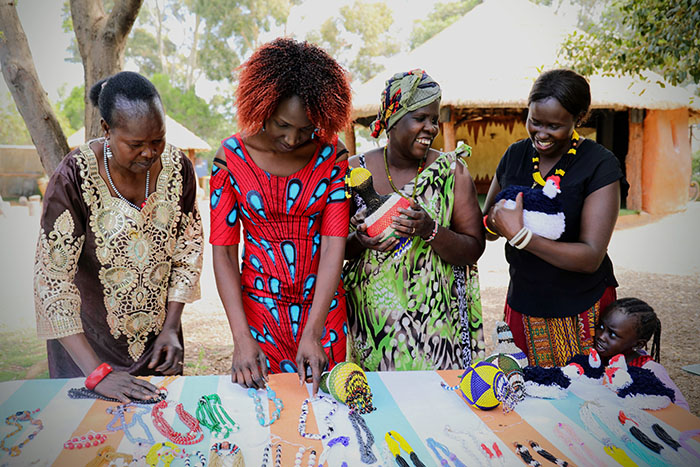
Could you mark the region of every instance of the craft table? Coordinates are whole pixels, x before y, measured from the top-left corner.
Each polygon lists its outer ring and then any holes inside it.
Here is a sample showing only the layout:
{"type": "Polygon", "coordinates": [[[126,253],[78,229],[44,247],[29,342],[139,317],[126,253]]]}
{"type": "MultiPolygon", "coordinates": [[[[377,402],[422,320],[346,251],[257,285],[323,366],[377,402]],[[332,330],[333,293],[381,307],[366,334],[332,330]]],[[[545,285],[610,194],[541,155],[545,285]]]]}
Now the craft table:
{"type": "MultiPolygon", "coordinates": [[[[439,466],[440,462],[425,442],[428,437],[446,445],[465,465],[525,465],[515,452],[514,441],[526,446],[543,466],[554,465],[534,454],[527,441],[534,440],[544,449],[573,465],[591,465],[590,459],[583,459],[569,445],[554,434],[554,428],[560,422],[572,427],[578,437],[604,464],[619,465],[603,451],[603,444],[588,431],[577,412],[584,400],[594,400],[614,406],[620,403],[616,395],[604,386],[575,382],[566,399],[552,400],[528,398],[517,406],[515,411],[505,414],[500,407],[489,411],[470,408],[456,393],[444,390],[439,383],[456,384],[462,371],[429,371],[425,372],[384,372],[367,374],[376,411],[363,416],[374,437],[373,452],[377,460],[373,465],[395,466],[396,462],[387,455],[385,433],[390,430],[400,433],[413,448],[426,466],[439,466]],[[496,442],[503,453],[502,462],[489,461],[474,443],[463,443],[445,433],[446,424],[454,431],[469,432],[489,446],[496,442]]],[[[345,406],[341,405],[331,419],[335,426],[333,437],[349,436],[348,447],[338,443],[328,449],[328,439],[323,442],[301,438],[297,429],[301,404],[309,395],[310,385],[300,386],[295,373],[270,376],[270,385],[285,402],[281,416],[271,427],[261,428],[255,416],[254,403],[245,389],[230,382],[230,376],[199,376],[179,377],[168,385],[168,401],[180,402],[189,413],[194,414],[200,396],[218,393],[226,410],[242,428],[228,439],[240,446],[247,466],[260,466],[264,448],[272,435],[273,445],[269,466],[273,466],[276,443],[282,440],[283,466],[293,466],[298,446],[313,448],[328,466],[362,466],[358,441],[345,406]]],[[[70,450],[62,448],[65,441],[92,431],[106,433],[106,444],[118,452],[135,454],[137,459],[132,465],[147,465],[141,451],[125,437],[123,431],[107,432],[106,427],[113,417],[104,410],[118,404],[99,400],[69,399],[68,389],[82,386],[83,379],[56,379],[0,382],[0,416],[2,420],[18,411],[41,409],[35,416],[43,422],[43,429],[12,458],[7,452],[0,452],[0,465],[48,465],[71,466],[84,465],[94,458],[100,447],[70,450]]],[[[651,413],[671,436],[677,439],[682,431],[700,429],[700,419],[674,405],[651,413]]],[[[314,402],[307,421],[307,432],[317,433],[330,404],[314,402]]],[[[21,433],[7,437],[16,427],[2,424],[0,435],[7,447],[18,444],[35,428],[25,422],[21,433]]],[[[208,457],[213,438],[205,427],[203,441],[185,448],[187,452],[199,451],[208,457]]],[[[665,460],[648,450],[644,458],[628,453],[637,465],[664,464],[665,460]]],[[[164,415],[175,431],[188,431],[175,414],[175,403],[170,403],[164,415]]],[[[143,417],[156,442],[167,441],[153,426],[150,414],[143,417]]],[[[686,453],[678,458],[678,465],[687,465],[687,459],[695,459],[695,465],[700,465],[700,460],[686,453]]],[[[700,453],[700,437],[688,441],[693,449],[700,453]]],[[[271,412],[274,408],[260,391],[263,402],[271,412]]],[[[185,465],[183,459],[174,459],[172,467],[185,465]]],[[[624,447],[623,441],[613,437],[616,446],[624,447]]],[[[137,427],[131,436],[143,436],[137,427]]],[[[191,465],[197,465],[197,457],[191,457],[191,465]]],[[[156,386],[161,378],[150,378],[156,386]]],[[[301,465],[307,466],[307,454],[301,465]]],[[[408,455],[402,454],[411,466],[408,455]]]]}

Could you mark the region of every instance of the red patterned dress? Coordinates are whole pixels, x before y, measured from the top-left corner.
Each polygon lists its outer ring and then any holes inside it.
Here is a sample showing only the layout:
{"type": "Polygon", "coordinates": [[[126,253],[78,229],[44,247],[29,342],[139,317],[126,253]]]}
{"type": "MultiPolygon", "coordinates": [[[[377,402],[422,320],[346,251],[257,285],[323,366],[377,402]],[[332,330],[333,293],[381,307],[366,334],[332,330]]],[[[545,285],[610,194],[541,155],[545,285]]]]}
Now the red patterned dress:
{"type": "MultiPolygon", "coordinates": [[[[336,162],[337,137],[331,144],[320,145],[305,167],[286,177],[275,176],[258,167],[246,150],[239,134],[226,138],[222,143],[226,156],[226,170],[214,166],[210,182],[211,231],[210,240],[211,245],[231,245],[240,243],[240,222],[244,232],[241,278],[244,311],[252,334],[268,358],[268,365],[270,373],[297,372],[295,360],[299,342],[311,307],[319,264],[321,236],[347,236],[349,221],[349,204],[345,194],[344,178],[347,170],[347,161],[336,162]]],[[[321,342],[329,358],[329,367],[345,360],[347,326],[344,290],[341,282],[331,303],[321,342]]]]}

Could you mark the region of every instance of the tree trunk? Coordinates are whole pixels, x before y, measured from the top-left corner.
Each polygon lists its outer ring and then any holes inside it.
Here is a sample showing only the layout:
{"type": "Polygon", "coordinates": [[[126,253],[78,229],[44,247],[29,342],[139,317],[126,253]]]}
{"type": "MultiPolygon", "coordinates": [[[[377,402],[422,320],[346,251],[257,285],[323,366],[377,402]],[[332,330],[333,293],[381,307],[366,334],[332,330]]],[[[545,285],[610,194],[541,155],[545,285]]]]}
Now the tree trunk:
{"type": "Polygon", "coordinates": [[[101,135],[99,110],[90,104],[88,96],[91,87],[99,80],[110,76],[120,71],[123,66],[125,45],[130,31],[136,19],[143,0],[116,0],[113,8],[109,15],[104,12],[102,1],[88,0],[70,0],[71,14],[75,33],[84,68],[85,88],[85,121],[86,141],[101,135]]]}
{"type": "Polygon", "coordinates": [[[0,62],[2,73],[19,111],[28,129],[47,175],[51,175],[69,149],[66,138],[47,97],[46,93],[38,78],[27,39],[19,19],[14,2],[4,0],[0,5],[0,62]]]}
{"type": "Polygon", "coordinates": [[[188,59],[188,68],[186,78],[185,89],[189,90],[190,88],[194,86],[195,80],[195,73],[197,66],[197,58],[199,34],[199,29],[201,21],[201,18],[199,14],[195,14],[195,27],[193,37],[193,42],[189,58],[188,59]]]}

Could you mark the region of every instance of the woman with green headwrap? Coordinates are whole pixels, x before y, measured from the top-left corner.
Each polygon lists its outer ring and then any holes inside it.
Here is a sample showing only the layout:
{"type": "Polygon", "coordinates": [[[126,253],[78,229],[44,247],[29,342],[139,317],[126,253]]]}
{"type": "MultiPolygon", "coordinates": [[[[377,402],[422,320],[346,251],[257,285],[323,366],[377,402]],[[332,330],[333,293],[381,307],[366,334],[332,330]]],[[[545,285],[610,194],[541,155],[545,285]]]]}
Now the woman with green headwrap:
{"type": "Polygon", "coordinates": [[[429,148],[439,131],[438,122],[441,93],[439,85],[421,69],[396,74],[386,82],[378,117],[373,124],[373,136],[377,138],[383,129],[387,131],[387,145],[350,158],[349,167],[363,167],[371,172],[375,191],[381,195],[396,193],[410,200],[410,208],[399,210],[401,216],[393,218],[393,226],[398,236],[378,241],[379,236],[369,237],[364,222],[364,203],[358,195],[353,198],[355,212],[346,248],[346,265],[344,280],[347,293],[350,352],[348,359],[371,371],[447,369],[465,368],[475,356],[483,356],[484,348],[478,278],[474,265],[483,252],[485,243],[480,211],[474,184],[464,162],[454,153],[443,153],[429,148]]]}

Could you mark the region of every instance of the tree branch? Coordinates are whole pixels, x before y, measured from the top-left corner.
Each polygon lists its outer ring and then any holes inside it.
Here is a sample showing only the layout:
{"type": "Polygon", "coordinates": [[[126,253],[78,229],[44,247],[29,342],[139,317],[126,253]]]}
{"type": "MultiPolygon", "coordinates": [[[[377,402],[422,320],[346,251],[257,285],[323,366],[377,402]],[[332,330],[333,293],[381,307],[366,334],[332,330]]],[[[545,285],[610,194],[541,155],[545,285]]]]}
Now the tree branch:
{"type": "Polygon", "coordinates": [[[137,17],[144,0],[116,0],[113,8],[104,27],[104,33],[108,34],[113,33],[115,38],[125,42],[137,17]]]}
{"type": "Polygon", "coordinates": [[[48,99],[47,94],[39,80],[26,36],[18,16],[15,3],[7,0],[0,3],[0,30],[3,34],[0,38],[0,62],[2,73],[19,111],[27,127],[39,154],[40,159],[47,174],[51,175],[69,149],[66,138],[48,99]]]}

